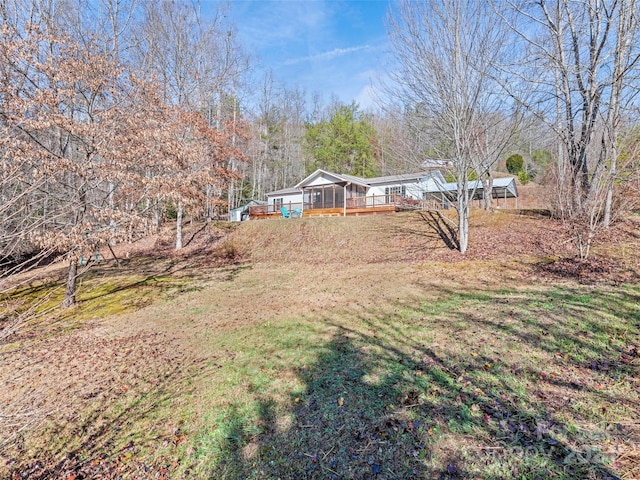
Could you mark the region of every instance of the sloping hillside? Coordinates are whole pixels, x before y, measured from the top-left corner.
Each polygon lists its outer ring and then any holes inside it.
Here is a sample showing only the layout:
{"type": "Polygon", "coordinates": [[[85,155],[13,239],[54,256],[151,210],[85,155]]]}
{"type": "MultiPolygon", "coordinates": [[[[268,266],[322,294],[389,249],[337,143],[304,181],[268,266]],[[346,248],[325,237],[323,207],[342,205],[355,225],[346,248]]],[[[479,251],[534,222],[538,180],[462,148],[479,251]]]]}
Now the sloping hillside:
{"type": "Polygon", "coordinates": [[[560,222],[550,218],[542,211],[531,210],[527,211],[506,210],[491,212],[476,210],[471,214],[469,250],[463,256],[456,249],[455,212],[409,212],[386,215],[291,219],[280,219],[244,223],[225,240],[226,245],[252,262],[321,264],[332,263],[349,265],[394,262],[412,263],[431,262],[452,263],[486,261],[502,263],[508,262],[549,264],[562,259],[561,265],[578,262],[584,266],[604,261],[608,266],[608,273],[633,273],[636,258],[628,252],[640,246],[638,242],[639,220],[635,217],[619,224],[596,240],[593,259],[589,263],[575,260],[577,249],[573,238],[560,222]]]}
{"type": "Polygon", "coordinates": [[[2,301],[19,310],[49,292],[52,298],[0,348],[0,478],[214,478],[218,479],[371,478],[630,478],[639,467],[640,415],[640,346],[638,228],[635,222],[617,226],[591,262],[576,262],[560,225],[545,217],[473,212],[470,252],[464,257],[446,245],[452,239],[445,219],[413,212],[394,215],[250,222],[240,225],[214,224],[202,230],[181,254],[172,253],[170,235],[144,245],[123,245],[122,267],[104,259],[82,276],[78,306],[66,311],[51,309],[65,272],[52,266],[2,301]]]}
{"type": "Polygon", "coordinates": [[[249,253],[252,261],[303,263],[351,263],[412,262],[435,260],[450,262],[488,258],[499,259],[510,259],[518,255],[545,256],[560,252],[569,253],[559,224],[542,216],[528,217],[502,212],[488,213],[475,210],[471,222],[470,247],[467,255],[457,253],[454,212],[413,212],[355,217],[336,217],[248,222],[231,235],[231,240],[237,243],[241,250],[249,253]]]}

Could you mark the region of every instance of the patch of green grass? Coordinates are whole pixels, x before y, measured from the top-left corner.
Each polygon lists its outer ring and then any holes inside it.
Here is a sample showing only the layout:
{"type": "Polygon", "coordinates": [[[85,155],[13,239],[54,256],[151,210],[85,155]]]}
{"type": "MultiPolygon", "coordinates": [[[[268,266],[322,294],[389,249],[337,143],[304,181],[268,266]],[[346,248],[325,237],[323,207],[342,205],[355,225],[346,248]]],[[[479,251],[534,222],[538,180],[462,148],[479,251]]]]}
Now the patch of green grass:
{"type": "MultiPolygon", "coordinates": [[[[568,479],[611,471],[600,455],[585,456],[588,439],[583,440],[575,425],[606,421],[602,406],[611,404],[589,382],[571,384],[573,376],[583,369],[583,360],[610,358],[629,335],[628,316],[634,306],[624,295],[612,304],[611,298],[620,294],[609,290],[589,292],[544,289],[515,294],[509,302],[510,315],[498,315],[505,292],[462,295],[454,294],[437,305],[416,303],[413,309],[406,305],[392,314],[378,307],[377,314],[342,311],[331,325],[317,317],[262,326],[253,332],[238,331],[215,340],[238,351],[238,356],[221,371],[216,396],[233,393],[233,399],[227,407],[216,407],[199,428],[198,444],[189,463],[197,475],[221,478],[275,478],[284,474],[302,477],[335,473],[345,478],[363,478],[385,467],[399,475],[432,475],[453,470],[485,478],[527,478],[551,476],[568,479]],[[468,452],[448,458],[447,441],[462,435],[468,452]],[[519,337],[521,350],[487,343],[490,339],[519,337]],[[453,328],[463,327],[471,332],[446,344],[447,324],[453,328]],[[583,400],[562,401],[562,395],[572,395],[577,387],[583,400]],[[597,326],[592,325],[600,308],[609,313],[597,326]],[[547,405],[564,404],[561,411],[552,416],[547,405]],[[470,355],[472,351],[490,353],[494,358],[470,355]],[[588,327],[587,335],[581,335],[575,325],[588,327]],[[584,311],[585,298],[589,298],[592,311],[584,311]],[[504,318],[508,325],[491,319],[504,318]],[[279,426],[278,418],[290,419],[279,426]]],[[[599,374],[598,382],[615,385],[614,397],[637,396],[620,378],[630,379],[631,372],[617,369],[599,374]]],[[[627,407],[614,415],[638,415],[627,407]]],[[[627,295],[638,296],[638,289],[632,289],[627,295]]]]}
{"type": "Polygon", "coordinates": [[[178,278],[167,276],[148,276],[124,274],[105,277],[87,275],[86,279],[80,278],[77,286],[76,303],[73,307],[63,310],[61,306],[64,299],[65,287],[64,282],[53,282],[19,288],[8,292],[0,300],[11,302],[14,306],[11,315],[24,315],[34,329],[40,324],[48,331],[54,324],[58,333],[68,332],[83,324],[86,320],[102,318],[138,310],[159,300],[173,298],[177,295],[198,289],[188,278],[178,278]]]}
{"type": "Polygon", "coordinates": [[[165,299],[194,290],[188,279],[163,276],[142,276],[129,275],[125,276],[112,277],[107,280],[92,279],[82,283],[79,289],[78,302],[78,311],[76,315],[81,318],[101,318],[130,311],[139,309],[152,303],[161,297],[165,299]]]}

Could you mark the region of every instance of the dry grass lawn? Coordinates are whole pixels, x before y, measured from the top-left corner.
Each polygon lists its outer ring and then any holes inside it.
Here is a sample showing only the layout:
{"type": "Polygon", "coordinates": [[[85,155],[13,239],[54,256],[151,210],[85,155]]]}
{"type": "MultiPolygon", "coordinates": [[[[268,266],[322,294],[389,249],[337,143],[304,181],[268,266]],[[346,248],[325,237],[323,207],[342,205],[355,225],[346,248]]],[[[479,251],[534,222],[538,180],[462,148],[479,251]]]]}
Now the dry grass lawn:
{"type": "Polygon", "coordinates": [[[572,246],[559,225],[546,217],[476,212],[473,217],[470,250],[465,257],[446,246],[451,238],[446,219],[415,213],[380,216],[248,222],[235,229],[220,225],[203,230],[182,255],[172,254],[160,240],[152,250],[134,249],[119,269],[109,260],[95,265],[81,277],[79,305],[64,313],[52,307],[60,298],[64,269],[51,266],[4,298],[4,322],[48,294],[37,315],[0,346],[0,478],[208,478],[217,479],[380,478],[484,478],[640,478],[640,276],[638,220],[630,219],[597,245],[592,262],[575,262],[572,246]]]}

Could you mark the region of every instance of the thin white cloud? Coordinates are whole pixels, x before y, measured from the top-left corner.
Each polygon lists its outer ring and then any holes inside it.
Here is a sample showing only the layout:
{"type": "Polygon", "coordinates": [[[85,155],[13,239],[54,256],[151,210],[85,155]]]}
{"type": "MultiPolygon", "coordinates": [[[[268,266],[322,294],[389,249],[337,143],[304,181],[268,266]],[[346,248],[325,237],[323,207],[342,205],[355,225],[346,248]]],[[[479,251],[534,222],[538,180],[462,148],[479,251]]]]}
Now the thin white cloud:
{"type": "Polygon", "coordinates": [[[352,53],[368,50],[372,48],[369,44],[360,46],[345,48],[338,48],[318,54],[307,56],[290,59],[285,61],[283,64],[287,66],[314,61],[324,61],[329,60],[352,53]]]}
{"type": "Polygon", "coordinates": [[[232,5],[235,16],[241,26],[240,30],[241,34],[249,44],[254,44],[262,48],[281,48],[290,43],[299,42],[300,38],[305,38],[316,31],[325,32],[332,21],[329,11],[323,2],[316,2],[247,0],[240,2],[233,2],[232,5]]]}

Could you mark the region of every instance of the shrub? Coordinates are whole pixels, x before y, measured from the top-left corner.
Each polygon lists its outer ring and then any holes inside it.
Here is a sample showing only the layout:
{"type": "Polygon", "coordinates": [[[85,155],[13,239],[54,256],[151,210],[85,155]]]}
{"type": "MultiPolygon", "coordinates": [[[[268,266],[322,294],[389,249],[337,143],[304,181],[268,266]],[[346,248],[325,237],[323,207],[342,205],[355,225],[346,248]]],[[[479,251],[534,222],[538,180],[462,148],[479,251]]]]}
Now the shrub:
{"type": "Polygon", "coordinates": [[[177,218],[177,209],[174,203],[166,203],[164,207],[164,215],[166,219],[171,220],[176,220],[177,218]]]}
{"type": "Polygon", "coordinates": [[[519,172],[518,173],[518,177],[519,179],[521,184],[524,185],[528,184],[531,180],[531,176],[526,172],[525,171],[521,171],[519,172]]]}
{"type": "Polygon", "coordinates": [[[226,238],[221,245],[220,250],[220,255],[224,258],[230,260],[239,260],[242,256],[241,248],[239,246],[232,238],[226,238]]]}
{"type": "Polygon", "coordinates": [[[506,167],[508,172],[512,174],[520,174],[524,169],[524,160],[521,154],[514,154],[507,158],[506,163],[506,167]]]}

